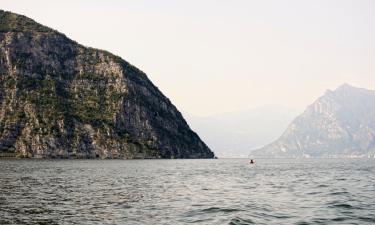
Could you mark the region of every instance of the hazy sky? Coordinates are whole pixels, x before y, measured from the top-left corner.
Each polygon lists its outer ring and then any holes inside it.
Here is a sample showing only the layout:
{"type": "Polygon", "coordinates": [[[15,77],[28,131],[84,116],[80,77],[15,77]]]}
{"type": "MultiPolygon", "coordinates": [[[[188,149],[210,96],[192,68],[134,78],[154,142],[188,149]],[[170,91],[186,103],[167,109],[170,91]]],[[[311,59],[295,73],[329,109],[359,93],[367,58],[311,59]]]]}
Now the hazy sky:
{"type": "Polygon", "coordinates": [[[29,16],[41,23],[61,31],[71,38],[85,45],[108,50],[118,55],[147,73],[149,77],[172,101],[180,110],[197,115],[206,115],[272,104],[278,104],[298,109],[302,109],[325,91],[346,82],[346,83],[375,90],[375,1],[369,0],[200,0],[117,0],[66,0],[62,1],[44,0],[0,0],[0,8],[29,16]]]}

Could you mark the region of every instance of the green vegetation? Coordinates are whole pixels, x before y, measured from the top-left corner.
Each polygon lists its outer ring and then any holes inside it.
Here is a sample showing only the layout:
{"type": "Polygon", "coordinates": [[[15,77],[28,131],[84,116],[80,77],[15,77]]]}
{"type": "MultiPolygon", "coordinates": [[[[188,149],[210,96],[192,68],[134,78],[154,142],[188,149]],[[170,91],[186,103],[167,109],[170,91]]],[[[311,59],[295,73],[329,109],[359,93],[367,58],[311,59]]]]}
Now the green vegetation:
{"type": "Polygon", "coordinates": [[[35,21],[24,16],[1,10],[0,11],[0,32],[24,32],[28,31],[45,32],[49,32],[53,31],[53,30],[47,27],[41,25],[35,22],[35,21]]]}
{"type": "Polygon", "coordinates": [[[108,52],[82,46],[51,29],[23,16],[0,10],[0,36],[4,37],[4,32],[17,32],[7,36],[8,41],[1,47],[3,52],[8,50],[7,65],[1,67],[3,74],[0,80],[1,100],[3,105],[2,118],[0,122],[1,151],[5,152],[18,153],[17,157],[33,157],[29,155],[20,151],[33,152],[36,157],[42,156],[51,157],[56,153],[60,157],[92,157],[109,158],[114,157],[139,158],[182,157],[180,153],[187,148],[200,149],[207,152],[207,156],[211,155],[210,150],[195,144],[201,140],[188,132],[189,128],[169,101],[147,78],[146,74],[119,57],[108,52]]]}

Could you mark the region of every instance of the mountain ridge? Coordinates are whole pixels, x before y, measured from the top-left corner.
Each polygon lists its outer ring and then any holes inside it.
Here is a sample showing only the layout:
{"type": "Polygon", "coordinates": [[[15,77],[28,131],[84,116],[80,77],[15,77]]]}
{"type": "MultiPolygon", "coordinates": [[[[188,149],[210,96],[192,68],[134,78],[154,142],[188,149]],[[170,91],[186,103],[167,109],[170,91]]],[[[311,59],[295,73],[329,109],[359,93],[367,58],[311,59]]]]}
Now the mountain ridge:
{"type": "Polygon", "coordinates": [[[260,149],[254,150],[251,154],[261,157],[371,157],[375,154],[375,91],[351,86],[347,84],[343,84],[333,91],[327,90],[324,95],[318,98],[313,104],[309,105],[301,115],[294,119],[279,139],[267,145],[260,149]]]}
{"type": "Polygon", "coordinates": [[[148,79],[146,74],[131,64],[107,51],[86,47],[70,39],[63,34],[40,24],[24,16],[0,10],[0,91],[0,152],[12,152],[23,157],[102,158],[213,158],[214,154],[185,121],[181,114],[166,96],[148,79]]]}

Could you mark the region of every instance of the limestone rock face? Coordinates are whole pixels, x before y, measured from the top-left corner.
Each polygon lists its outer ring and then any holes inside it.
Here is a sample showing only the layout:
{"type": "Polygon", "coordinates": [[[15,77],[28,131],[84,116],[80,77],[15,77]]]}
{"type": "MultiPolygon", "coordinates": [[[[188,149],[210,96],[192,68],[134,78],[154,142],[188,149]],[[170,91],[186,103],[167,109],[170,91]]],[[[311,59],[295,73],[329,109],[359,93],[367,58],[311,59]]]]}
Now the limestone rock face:
{"type": "Polygon", "coordinates": [[[374,157],[375,153],[375,91],[358,88],[345,84],[333,91],[327,90],[325,94],[308,107],[303,114],[296,118],[289,126],[282,136],[276,141],[268,145],[263,148],[252,152],[253,156],[270,157],[374,157]]]}
{"type": "Polygon", "coordinates": [[[85,47],[71,40],[61,33],[41,25],[26,17],[0,10],[0,153],[14,153],[18,155],[31,157],[104,158],[213,158],[214,154],[189,127],[176,107],[152,83],[143,72],[120,58],[105,51],[85,47]]]}

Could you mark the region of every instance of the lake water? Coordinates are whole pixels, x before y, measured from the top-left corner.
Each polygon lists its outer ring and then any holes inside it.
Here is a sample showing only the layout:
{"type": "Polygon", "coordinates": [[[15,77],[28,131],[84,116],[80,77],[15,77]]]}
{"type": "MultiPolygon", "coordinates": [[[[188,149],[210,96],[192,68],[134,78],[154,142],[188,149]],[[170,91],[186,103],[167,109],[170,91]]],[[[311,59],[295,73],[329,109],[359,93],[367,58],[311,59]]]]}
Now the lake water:
{"type": "Polygon", "coordinates": [[[0,224],[184,224],[375,224],[375,159],[361,159],[259,160],[253,165],[248,164],[248,160],[240,159],[221,159],[217,160],[0,160],[0,224]]]}

